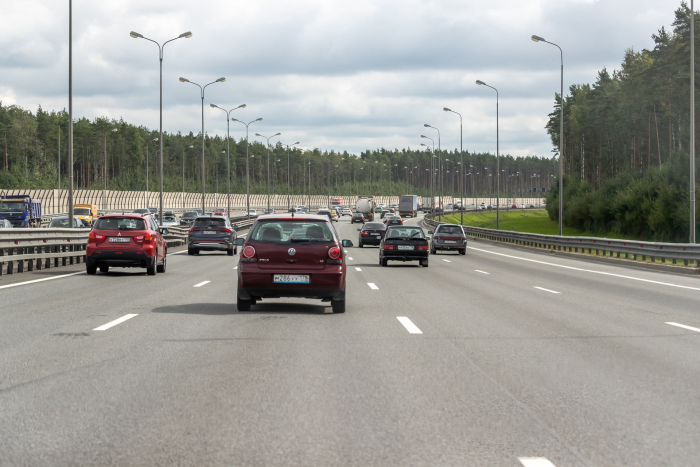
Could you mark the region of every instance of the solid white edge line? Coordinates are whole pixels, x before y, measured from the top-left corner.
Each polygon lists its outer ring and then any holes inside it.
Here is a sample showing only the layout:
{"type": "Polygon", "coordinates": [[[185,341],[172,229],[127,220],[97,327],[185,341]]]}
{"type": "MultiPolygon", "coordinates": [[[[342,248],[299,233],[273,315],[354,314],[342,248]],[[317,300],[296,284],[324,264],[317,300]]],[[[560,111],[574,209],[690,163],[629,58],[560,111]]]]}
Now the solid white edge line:
{"type": "Polygon", "coordinates": [[[358,271],[361,272],[363,270],[361,268],[357,267],[355,268],[357,272],[358,271]]]}
{"type": "Polygon", "coordinates": [[[397,317],[397,319],[406,329],[410,334],[422,334],[422,331],[407,317],[397,317]]]}
{"type": "Polygon", "coordinates": [[[197,284],[192,287],[202,287],[202,286],[207,284],[211,282],[212,281],[204,281],[202,282],[197,284]]]}
{"type": "Polygon", "coordinates": [[[533,286],[533,288],[537,289],[551,293],[556,294],[560,294],[560,292],[544,288],[536,286],[533,286]]]}
{"type": "Polygon", "coordinates": [[[183,250],[181,251],[180,251],[172,253],[168,253],[167,257],[168,256],[180,254],[186,253],[187,251],[188,250],[183,250]]]}
{"type": "Polygon", "coordinates": [[[138,316],[138,314],[128,314],[106,324],[105,324],[97,328],[93,329],[93,331],[103,331],[108,329],[132,318],[136,316],[138,316]]]}
{"type": "Polygon", "coordinates": [[[520,260],[542,264],[567,269],[609,276],[622,278],[644,282],[692,290],[700,291],[700,288],[680,285],[646,279],[629,276],[618,274],[580,268],[531,259],[514,256],[472,247],[466,247],[470,249],[487,253],[520,260]]]}
{"type": "MultiPolygon", "coordinates": [[[[39,279],[23,282],[1,286],[0,285],[0,289],[15,287],[29,284],[42,282],[57,279],[68,277],[80,274],[85,274],[85,271],[78,272],[72,273],[51,277],[39,279]]],[[[8,256],[4,258],[9,258],[8,256]]]]}
{"type": "Polygon", "coordinates": [[[545,458],[539,457],[519,457],[518,460],[522,463],[524,467],[556,467],[552,462],[545,458]]]}
{"type": "Polygon", "coordinates": [[[667,322],[664,324],[666,324],[674,326],[693,331],[698,332],[700,332],[700,328],[697,328],[685,325],[679,323],[671,322],[667,322]]]}
{"type": "Polygon", "coordinates": [[[373,283],[368,283],[368,285],[371,289],[376,290],[380,289],[373,283]]]}
{"type": "Polygon", "coordinates": [[[478,272],[484,274],[489,275],[490,273],[480,270],[475,270],[475,272],[478,272]]]}

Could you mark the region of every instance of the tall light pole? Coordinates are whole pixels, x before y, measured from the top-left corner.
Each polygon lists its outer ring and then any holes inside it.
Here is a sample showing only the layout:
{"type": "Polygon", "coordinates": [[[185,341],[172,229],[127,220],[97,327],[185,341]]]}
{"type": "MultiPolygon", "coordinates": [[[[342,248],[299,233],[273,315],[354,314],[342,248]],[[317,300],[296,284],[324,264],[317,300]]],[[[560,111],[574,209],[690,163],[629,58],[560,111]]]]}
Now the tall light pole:
{"type": "Polygon", "coordinates": [[[185,78],[181,77],[180,76],[179,81],[185,83],[190,83],[199,87],[201,96],[201,121],[202,127],[201,131],[202,135],[202,201],[202,210],[203,214],[206,211],[205,206],[205,144],[204,121],[204,92],[207,86],[216,83],[221,82],[225,82],[227,78],[222,77],[204,86],[204,87],[185,78]]]}
{"type": "Polygon", "coordinates": [[[695,219],[696,215],[695,206],[695,135],[695,101],[694,97],[695,93],[694,80],[695,69],[694,60],[694,1],[690,0],[690,68],[690,77],[691,81],[690,86],[690,220],[689,218],[690,228],[689,243],[695,244],[696,223],[695,219]]]}
{"type": "MultiPolygon", "coordinates": [[[[562,236],[563,224],[563,161],[564,157],[563,152],[564,147],[563,140],[563,124],[564,120],[563,113],[564,107],[563,84],[563,51],[558,45],[547,41],[540,36],[532,35],[531,38],[533,42],[544,42],[554,46],[560,50],[561,64],[560,118],[560,128],[559,151],[559,236],[562,236]]],[[[691,139],[695,133],[691,130],[691,139]]],[[[691,118],[693,118],[694,113],[691,111],[691,118]]],[[[691,94],[693,90],[693,86],[691,86],[691,94]]],[[[691,178],[693,175],[693,171],[691,171],[691,178]]],[[[692,0],[691,1],[691,12],[692,10],[692,0]]],[[[693,43],[691,40],[691,48],[693,43]]]]}
{"type": "MultiPolygon", "coordinates": [[[[290,145],[286,144],[288,152],[288,156],[287,160],[288,164],[287,170],[288,200],[288,211],[289,211],[291,204],[290,206],[290,145]]],[[[301,143],[299,142],[295,142],[295,143],[291,145],[292,148],[293,147],[301,143]]]]}
{"type": "Polygon", "coordinates": [[[231,112],[240,108],[245,108],[248,106],[246,104],[242,104],[235,108],[228,111],[212,103],[210,107],[214,108],[218,108],[226,113],[227,129],[227,151],[226,149],[227,157],[227,179],[228,183],[227,196],[227,215],[230,219],[231,214],[230,213],[230,159],[230,112],[231,112]]]}
{"type": "Polygon", "coordinates": [[[269,154],[270,144],[270,139],[275,137],[281,135],[281,133],[277,133],[269,137],[256,133],[255,136],[261,137],[267,139],[267,190],[268,194],[267,199],[267,208],[269,211],[270,207],[270,162],[269,154]]]}
{"type": "Polygon", "coordinates": [[[246,213],[248,218],[250,218],[249,179],[249,146],[248,129],[249,125],[253,123],[258,121],[262,121],[262,118],[258,118],[250,122],[246,123],[242,121],[232,118],[231,121],[235,121],[244,124],[246,127],[246,196],[246,200],[247,209],[246,213]]]}
{"type": "Polygon", "coordinates": [[[137,32],[131,31],[129,35],[133,38],[141,38],[153,42],[158,46],[159,50],[160,76],[160,132],[159,136],[160,142],[160,154],[159,158],[160,172],[160,190],[159,213],[159,218],[162,223],[163,216],[163,151],[162,120],[163,114],[162,105],[163,101],[162,94],[162,81],[163,51],[166,44],[175,40],[182,38],[191,38],[193,34],[189,31],[181,34],[176,38],[164,42],[162,46],[157,42],[151,39],[145,37],[137,32]]]}
{"type": "MultiPolygon", "coordinates": [[[[150,168],[149,163],[149,144],[147,141],[146,146],[146,172],[146,204],[145,208],[148,208],[150,203],[149,179],[149,172],[150,168]]],[[[154,142],[158,142],[160,138],[154,138],[153,140],[154,142]]]]}
{"type": "Polygon", "coordinates": [[[70,228],[74,228],[73,203],[73,130],[72,107],[72,0],[69,0],[69,85],[69,119],[68,162],[68,168],[69,172],[68,181],[68,219],[70,228]]]}
{"type": "Polygon", "coordinates": [[[460,165],[462,166],[460,172],[461,181],[460,186],[460,225],[463,225],[463,215],[465,207],[464,204],[464,195],[463,191],[464,179],[464,163],[463,158],[462,139],[463,141],[462,132],[462,118],[461,114],[446,107],[442,109],[447,112],[451,112],[457,114],[460,120],[460,165]]]}
{"type": "Polygon", "coordinates": [[[187,148],[191,149],[195,146],[191,145],[183,149],[182,158],[182,206],[184,210],[185,204],[185,194],[184,196],[185,190],[185,152],[187,148]]]}
{"type": "Polygon", "coordinates": [[[431,128],[435,129],[438,133],[438,175],[440,182],[439,191],[440,189],[439,202],[439,209],[440,207],[439,215],[440,220],[442,216],[443,202],[442,197],[443,193],[442,172],[442,160],[440,155],[441,153],[441,142],[440,130],[437,128],[428,124],[424,124],[424,127],[431,128]]]}
{"type": "MultiPolygon", "coordinates": [[[[432,144],[432,149],[430,161],[430,191],[431,195],[430,206],[431,214],[434,215],[434,161],[435,153],[434,144],[434,140],[424,135],[421,135],[421,138],[431,140],[432,144]]],[[[425,143],[421,143],[421,146],[428,147],[425,143]]]]}
{"type": "MultiPolygon", "coordinates": [[[[102,199],[103,197],[103,209],[107,209],[106,197],[107,175],[107,160],[106,137],[106,131],[104,134],[104,156],[103,179],[103,194],[102,199]]],[[[110,131],[113,133],[119,130],[115,128],[110,131]]]]}
{"type": "Polygon", "coordinates": [[[496,181],[497,215],[497,223],[496,228],[499,229],[500,227],[499,221],[500,207],[500,169],[499,146],[499,95],[498,90],[494,87],[487,84],[480,80],[476,80],[476,85],[483,85],[488,87],[496,91],[497,99],[497,103],[496,107],[497,113],[496,117],[497,129],[497,156],[496,181]]]}

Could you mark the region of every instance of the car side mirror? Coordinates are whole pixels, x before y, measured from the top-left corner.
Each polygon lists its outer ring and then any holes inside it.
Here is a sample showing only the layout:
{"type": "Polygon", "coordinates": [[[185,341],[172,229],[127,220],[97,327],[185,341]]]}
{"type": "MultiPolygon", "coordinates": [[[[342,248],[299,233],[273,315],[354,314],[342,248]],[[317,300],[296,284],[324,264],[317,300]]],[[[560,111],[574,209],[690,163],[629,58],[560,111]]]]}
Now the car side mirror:
{"type": "Polygon", "coordinates": [[[429,230],[428,233],[429,234],[434,234],[434,231],[433,230],[429,230]]]}
{"type": "Polygon", "coordinates": [[[353,244],[351,240],[347,240],[346,239],[342,240],[342,245],[344,248],[353,247],[353,244]]]}
{"type": "Polygon", "coordinates": [[[361,231],[360,227],[359,229],[358,227],[357,231],[361,231]]]}
{"type": "Polygon", "coordinates": [[[236,238],[233,243],[236,246],[240,246],[244,244],[245,243],[245,239],[241,237],[237,238],[236,238]]]}

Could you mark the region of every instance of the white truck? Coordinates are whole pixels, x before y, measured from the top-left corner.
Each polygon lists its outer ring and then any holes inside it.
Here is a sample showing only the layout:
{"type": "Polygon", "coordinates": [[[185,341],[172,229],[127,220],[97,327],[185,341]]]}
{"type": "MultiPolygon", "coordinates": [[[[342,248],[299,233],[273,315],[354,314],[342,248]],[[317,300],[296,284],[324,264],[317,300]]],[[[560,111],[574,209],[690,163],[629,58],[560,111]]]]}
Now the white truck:
{"type": "Polygon", "coordinates": [[[399,202],[398,209],[400,217],[416,217],[418,209],[418,197],[415,195],[403,195],[399,197],[399,202]]]}
{"type": "Polygon", "coordinates": [[[423,212],[427,213],[433,210],[437,212],[440,206],[440,201],[438,196],[432,197],[427,196],[422,198],[423,202],[422,207],[423,212]]]}
{"type": "Polygon", "coordinates": [[[374,221],[374,213],[376,206],[373,197],[369,196],[360,196],[357,200],[355,208],[355,211],[363,214],[365,221],[374,221]]]}

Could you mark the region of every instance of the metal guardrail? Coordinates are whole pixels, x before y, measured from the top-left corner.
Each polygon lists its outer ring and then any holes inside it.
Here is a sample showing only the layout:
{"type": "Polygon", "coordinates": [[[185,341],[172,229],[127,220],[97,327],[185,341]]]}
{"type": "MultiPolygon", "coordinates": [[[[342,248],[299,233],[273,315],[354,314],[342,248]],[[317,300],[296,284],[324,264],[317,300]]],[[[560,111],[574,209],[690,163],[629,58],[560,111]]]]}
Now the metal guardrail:
{"type": "MultiPolygon", "coordinates": [[[[694,262],[696,266],[700,266],[700,244],[665,243],[615,239],[596,237],[577,237],[548,235],[499,230],[466,226],[462,226],[465,232],[475,237],[515,244],[558,251],[566,251],[576,253],[586,253],[609,257],[622,258],[636,260],[641,256],[641,260],[645,262],[648,256],[653,264],[657,258],[664,262],[668,259],[675,265],[681,259],[686,267],[694,262]]],[[[425,217],[424,222],[433,227],[444,223],[425,217]]]]}
{"type": "Polygon", "coordinates": [[[25,228],[18,228],[14,229],[3,229],[0,239],[0,277],[3,273],[3,264],[6,264],[6,274],[15,274],[14,266],[17,265],[17,273],[25,272],[25,261],[27,265],[27,271],[39,270],[63,265],[80,263],[82,258],[84,262],[87,241],[90,229],[50,228],[39,229],[25,228]]]}

